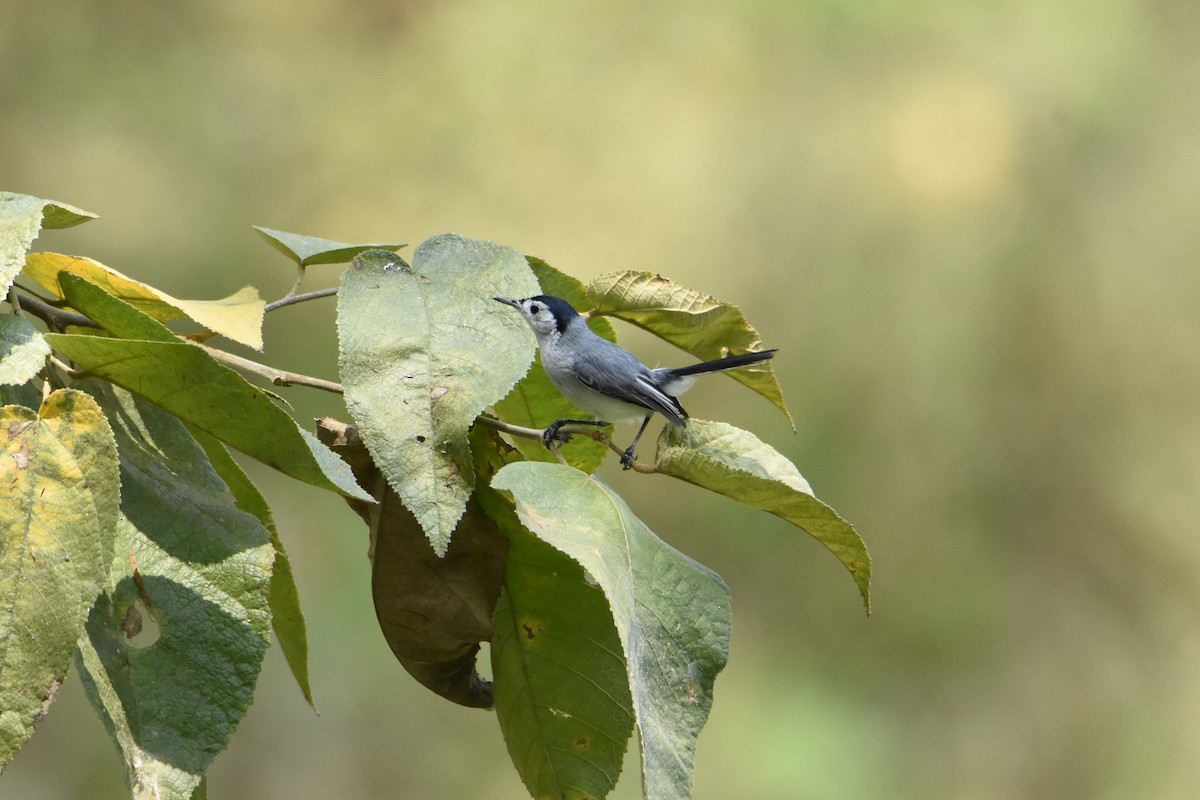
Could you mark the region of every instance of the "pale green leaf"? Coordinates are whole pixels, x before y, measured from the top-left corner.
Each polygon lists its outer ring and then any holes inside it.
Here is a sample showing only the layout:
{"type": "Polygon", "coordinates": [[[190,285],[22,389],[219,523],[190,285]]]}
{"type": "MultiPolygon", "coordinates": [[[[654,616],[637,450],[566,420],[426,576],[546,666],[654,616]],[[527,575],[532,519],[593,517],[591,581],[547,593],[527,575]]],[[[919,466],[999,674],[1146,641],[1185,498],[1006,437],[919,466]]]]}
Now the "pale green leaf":
{"type": "MultiPolygon", "coordinates": [[[[494,408],[499,417],[506,422],[525,427],[545,428],[558,419],[578,417],[580,413],[551,383],[545,373],[538,352],[528,374],[494,408]]],[[[542,294],[561,297],[578,309],[587,304],[586,289],[583,283],[535,257],[526,257],[539,283],[542,294]]],[[[585,436],[577,436],[560,449],[570,465],[587,472],[594,472],[603,461],[609,449],[604,444],[585,436]]],[[[527,459],[550,462],[556,462],[555,455],[539,441],[514,436],[513,444],[527,459]]],[[[602,317],[593,317],[587,321],[592,330],[610,341],[617,340],[611,323],[602,317]]]]}
{"type": "Polygon", "coordinates": [[[116,445],[109,425],[93,398],[82,392],[67,389],[53,392],[37,412],[16,405],[0,408],[0,768],[9,761],[44,717],[66,673],[92,603],[108,581],[120,495],[116,445]]]}
{"type": "Polygon", "coordinates": [[[85,690],[116,741],[125,762],[134,797],[189,798],[216,755],[225,748],[251,701],[270,633],[269,589],[274,552],[265,530],[255,517],[238,509],[225,483],[213,470],[204,452],[177,419],[148,403],[97,381],[88,383],[114,423],[121,464],[122,512],[112,586],[94,605],[78,649],[85,690]]]}
{"type": "Polygon", "coordinates": [[[445,552],[455,525],[463,513],[474,484],[467,431],[478,414],[501,399],[526,372],[534,353],[534,341],[523,321],[491,297],[536,294],[538,286],[522,255],[509,248],[448,233],[430,238],[416,250],[412,267],[392,252],[373,250],[358,256],[344,274],[338,297],[339,360],[346,402],[378,467],[425,531],[438,555],[445,552]]]}
{"type": "Polygon", "coordinates": [[[5,293],[15,277],[21,270],[25,255],[42,228],[65,228],[93,219],[96,215],[63,203],[10,192],[0,192],[0,294],[5,293]]]}
{"type": "Polygon", "coordinates": [[[48,342],[82,368],[159,404],[182,420],[297,480],[366,500],[371,498],[356,485],[348,467],[310,434],[300,428],[269,396],[196,346],[185,342],[128,340],[66,334],[46,334],[48,342]]]}
{"type": "MultiPolygon", "coordinates": [[[[759,334],[748,322],[739,308],[701,292],[685,288],[654,273],[628,270],[597,277],[588,285],[588,294],[594,314],[613,316],[641,327],[704,361],[766,349],[759,334]]],[[[765,362],[751,366],[723,373],[766,398],[784,413],[794,428],[794,422],[784,402],[781,390],[770,363],[765,362]]]]}
{"type": "Polygon", "coordinates": [[[665,544],[635,517],[623,500],[598,479],[567,466],[521,461],[504,467],[493,479],[492,487],[512,493],[521,523],[540,538],[573,558],[588,572],[607,597],[625,655],[642,752],[645,797],[660,800],[690,797],[697,738],[711,708],[713,681],[727,660],[731,622],[728,588],[716,574],[665,544]]]}
{"type": "Polygon", "coordinates": [[[232,492],[238,508],[256,517],[268,532],[275,554],[270,587],[270,601],[272,626],[289,667],[307,702],[315,709],[309,677],[307,626],[300,604],[299,595],[290,561],[277,530],[272,513],[266,499],[222,443],[213,436],[197,429],[190,429],[193,435],[204,450],[213,468],[232,492]]]}
{"type": "Polygon", "coordinates": [[[394,251],[406,246],[404,243],[387,243],[349,244],[256,226],[252,226],[270,245],[301,266],[346,263],[365,251],[376,249],[394,251]]]}
{"type": "Polygon", "coordinates": [[[28,254],[23,273],[60,298],[64,297],[59,278],[63,274],[78,275],[99,286],[112,295],[125,301],[142,312],[160,321],[189,318],[210,330],[258,350],[262,349],[262,323],[265,304],[254,287],[247,286],[227,297],[215,300],[188,300],[176,298],[161,290],[130,278],[115,270],[91,259],[54,253],[39,252],[28,254]]]}
{"type": "Polygon", "coordinates": [[[30,380],[39,373],[50,353],[50,348],[41,335],[31,324],[24,319],[10,314],[0,315],[0,384],[22,384],[30,380]]]}
{"type": "Polygon", "coordinates": [[[832,509],[815,498],[808,483],[788,459],[750,433],[724,423],[690,419],[687,428],[667,427],[660,436],[657,471],[686,481],[732,498],[746,505],[767,511],[795,525],[819,541],[837,557],[850,573],[859,589],[866,611],[870,613],[871,561],[864,543],[853,527],[832,509]]]}

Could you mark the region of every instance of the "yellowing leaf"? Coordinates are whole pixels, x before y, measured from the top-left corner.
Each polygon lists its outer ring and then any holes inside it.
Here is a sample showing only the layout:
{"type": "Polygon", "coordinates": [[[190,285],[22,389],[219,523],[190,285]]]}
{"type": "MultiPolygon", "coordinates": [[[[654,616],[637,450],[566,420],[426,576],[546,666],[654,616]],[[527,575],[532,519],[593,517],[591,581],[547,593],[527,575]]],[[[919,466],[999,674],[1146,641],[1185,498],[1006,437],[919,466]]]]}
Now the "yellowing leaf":
{"type": "Polygon", "coordinates": [[[247,286],[227,297],[216,300],[190,300],[178,299],[156,288],[130,278],[115,270],[91,259],[54,253],[30,253],[26,258],[24,273],[61,299],[65,297],[57,277],[64,272],[81,276],[159,321],[189,318],[215,332],[259,351],[263,345],[261,328],[265,304],[254,287],[247,286]]]}
{"type": "Polygon", "coordinates": [[[45,715],[66,672],[92,603],[107,583],[113,560],[113,542],[119,502],[118,462],[114,436],[105,417],[91,397],[76,390],[59,390],[48,396],[39,413],[16,405],[0,409],[0,767],[10,760],[45,715]]]}

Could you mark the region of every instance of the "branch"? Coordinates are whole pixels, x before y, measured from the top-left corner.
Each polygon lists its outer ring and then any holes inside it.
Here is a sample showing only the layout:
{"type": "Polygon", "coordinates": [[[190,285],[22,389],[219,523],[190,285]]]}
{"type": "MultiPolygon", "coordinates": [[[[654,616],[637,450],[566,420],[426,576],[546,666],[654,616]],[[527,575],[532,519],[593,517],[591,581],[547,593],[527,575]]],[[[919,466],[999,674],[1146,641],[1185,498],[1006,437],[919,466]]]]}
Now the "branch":
{"type": "Polygon", "coordinates": [[[277,369],[194,341],[194,345],[201,348],[216,360],[227,365],[258,375],[270,381],[277,386],[288,386],[297,385],[311,387],[338,394],[344,393],[342,385],[331,381],[277,369]]]}
{"type": "Polygon", "coordinates": [[[334,295],[338,292],[338,286],[326,289],[318,290],[302,294],[291,293],[280,299],[272,302],[265,305],[264,313],[286,306],[298,303],[334,295]]]}
{"type": "Polygon", "coordinates": [[[61,330],[68,326],[99,328],[100,326],[85,315],[60,309],[26,292],[17,295],[14,285],[9,295],[9,301],[14,307],[29,313],[45,322],[50,327],[57,330],[61,330]]]}
{"type": "MultiPolygon", "coordinates": [[[[513,425],[492,417],[484,415],[480,415],[477,420],[499,431],[524,438],[543,441],[544,430],[513,425]]],[[[603,443],[611,450],[619,455],[623,455],[624,451],[612,441],[610,436],[604,432],[588,426],[577,426],[567,425],[560,428],[559,432],[568,435],[582,435],[603,443]]],[[[656,465],[647,464],[633,459],[630,464],[630,468],[637,472],[648,474],[657,472],[656,465]]],[[[560,442],[550,449],[557,452],[560,442]]]]}

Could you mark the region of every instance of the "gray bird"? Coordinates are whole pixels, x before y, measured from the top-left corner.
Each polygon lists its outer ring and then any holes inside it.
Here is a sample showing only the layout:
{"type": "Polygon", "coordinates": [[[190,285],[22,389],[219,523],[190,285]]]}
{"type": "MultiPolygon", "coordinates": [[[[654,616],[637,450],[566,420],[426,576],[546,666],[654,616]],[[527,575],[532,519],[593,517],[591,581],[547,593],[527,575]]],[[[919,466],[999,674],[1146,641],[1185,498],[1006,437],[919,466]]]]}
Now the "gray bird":
{"type": "Polygon", "coordinates": [[[542,441],[548,448],[558,438],[558,429],[566,424],[607,425],[620,421],[644,417],[634,441],[620,458],[623,468],[630,469],[637,444],[654,412],[660,413],[674,425],[685,426],[688,415],[677,399],[701,375],[750,365],[771,359],[777,350],[741,354],[679,368],[649,369],[628,351],[594,333],[583,318],[566,300],[552,296],[541,295],[522,299],[492,298],[518,309],[535,334],[545,372],[553,384],[572,404],[596,416],[596,420],[558,419],[545,430],[542,441]]]}

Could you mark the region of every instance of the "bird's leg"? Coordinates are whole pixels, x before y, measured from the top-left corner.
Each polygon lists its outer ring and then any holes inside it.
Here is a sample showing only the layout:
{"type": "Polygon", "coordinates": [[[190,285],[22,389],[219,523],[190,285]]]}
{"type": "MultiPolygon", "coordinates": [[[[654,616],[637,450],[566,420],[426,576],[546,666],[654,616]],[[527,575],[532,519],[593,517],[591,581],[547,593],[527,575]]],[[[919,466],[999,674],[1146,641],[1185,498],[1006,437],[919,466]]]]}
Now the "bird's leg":
{"type": "Polygon", "coordinates": [[[630,469],[634,458],[634,452],[637,444],[641,436],[644,432],[650,420],[652,415],[647,415],[642,424],[632,443],[629,447],[622,455],[620,461],[624,470],[630,469]]]}
{"type": "Polygon", "coordinates": [[[559,437],[558,431],[563,425],[572,424],[590,425],[600,427],[606,426],[610,423],[598,420],[581,420],[577,419],[561,418],[552,423],[544,432],[542,438],[543,443],[548,449],[552,448],[552,444],[556,441],[565,442],[569,437],[559,437]]]}

